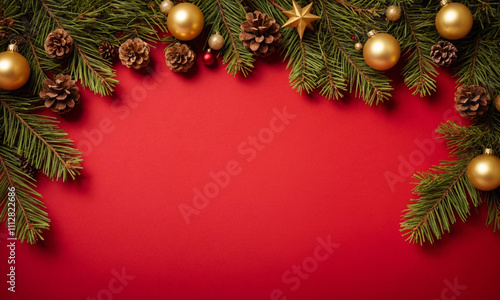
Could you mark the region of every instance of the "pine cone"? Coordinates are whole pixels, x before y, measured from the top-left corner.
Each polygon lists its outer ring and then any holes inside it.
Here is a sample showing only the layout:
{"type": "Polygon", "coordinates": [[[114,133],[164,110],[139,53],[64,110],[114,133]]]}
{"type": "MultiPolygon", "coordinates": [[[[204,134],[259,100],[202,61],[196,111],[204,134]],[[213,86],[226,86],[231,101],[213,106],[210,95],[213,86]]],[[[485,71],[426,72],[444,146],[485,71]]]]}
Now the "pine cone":
{"type": "Polygon", "coordinates": [[[31,164],[29,162],[25,157],[20,157],[20,167],[23,172],[32,178],[34,178],[35,175],[37,171],[37,169],[31,164]]]}
{"type": "Polygon", "coordinates": [[[148,44],[138,37],[133,39],[129,39],[120,46],[119,51],[119,57],[123,65],[124,65],[135,70],[138,70],[148,65],[150,58],[150,48],[148,44]]]}
{"type": "Polygon", "coordinates": [[[177,43],[172,46],[168,48],[165,53],[166,61],[167,66],[174,72],[187,72],[191,68],[195,61],[196,55],[187,44],[177,43]]]}
{"type": "Polygon", "coordinates": [[[274,52],[281,36],[279,31],[280,27],[276,22],[274,18],[271,18],[259,11],[248,12],[246,16],[246,21],[241,24],[242,31],[239,35],[239,37],[246,49],[251,50],[257,56],[265,57],[274,52]]]}
{"type": "Polygon", "coordinates": [[[60,29],[56,29],[49,34],[45,42],[44,47],[46,51],[52,58],[63,59],[69,56],[69,55],[73,49],[73,41],[70,35],[64,30],[60,29]]]}
{"type": "Polygon", "coordinates": [[[476,85],[471,85],[469,86],[460,86],[457,90],[455,94],[455,100],[456,104],[455,107],[462,117],[466,117],[472,119],[476,117],[485,113],[489,108],[489,102],[490,98],[486,92],[486,89],[480,86],[476,85]]]}
{"type": "Polygon", "coordinates": [[[80,99],[79,89],[69,75],[60,74],[55,77],[54,80],[47,79],[42,82],[43,90],[39,94],[42,99],[45,100],[45,107],[49,108],[50,107],[52,111],[61,114],[65,113],[71,110],[74,106],[78,104],[80,99]]]}
{"type": "Polygon", "coordinates": [[[434,62],[440,66],[447,67],[451,65],[457,58],[457,48],[451,43],[447,41],[439,41],[438,44],[432,46],[431,51],[431,56],[434,62]]]}
{"type": "Polygon", "coordinates": [[[0,26],[3,27],[12,27],[14,23],[14,19],[10,18],[5,18],[4,16],[4,12],[5,12],[4,8],[1,8],[0,11],[0,26]]]}
{"type": "Polygon", "coordinates": [[[24,45],[26,41],[26,38],[22,35],[16,37],[12,39],[11,38],[11,43],[18,45],[19,47],[24,45]]]}
{"type": "Polygon", "coordinates": [[[117,53],[117,48],[109,43],[108,42],[104,42],[99,46],[98,50],[101,57],[106,60],[111,61],[113,60],[117,53]]]}
{"type": "Polygon", "coordinates": [[[2,7],[0,10],[0,39],[2,40],[7,38],[12,34],[12,30],[9,28],[13,26],[14,22],[15,21],[11,18],[5,18],[4,15],[4,10],[2,7]]]}

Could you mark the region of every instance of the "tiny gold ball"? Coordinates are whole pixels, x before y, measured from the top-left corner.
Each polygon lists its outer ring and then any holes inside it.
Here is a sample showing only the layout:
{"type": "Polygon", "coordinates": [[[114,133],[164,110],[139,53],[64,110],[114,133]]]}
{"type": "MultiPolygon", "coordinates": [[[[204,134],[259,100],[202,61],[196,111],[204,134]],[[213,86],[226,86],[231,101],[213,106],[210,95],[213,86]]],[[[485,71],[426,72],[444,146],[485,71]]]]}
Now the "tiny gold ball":
{"type": "Polygon", "coordinates": [[[401,8],[397,6],[393,5],[392,5],[388,7],[386,11],[386,16],[388,20],[392,21],[396,21],[400,19],[401,15],[401,8]]]}
{"type": "Polygon", "coordinates": [[[217,32],[209,37],[208,43],[210,48],[214,50],[220,50],[224,45],[224,38],[217,32]]]}
{"type": "Polygon", "coordinates": [[[500,94],[498,95],[494,98],[494,105],[496,109],[496,110],[500,112],[500,94]]]}
{"type": "Polygon", "coordinates": [[[172,7],[174,7],[175,4],[170,0],[164,0],[160,5],[160,10],[163,14],[167,15],[172,7]]]}
{"type": "Polygon", "coordinates": [[[357,42],[354,47],[355,49],[359,51],[360,50],[362,50],[363,46],[363,44],[359,42],[357,42]]]}

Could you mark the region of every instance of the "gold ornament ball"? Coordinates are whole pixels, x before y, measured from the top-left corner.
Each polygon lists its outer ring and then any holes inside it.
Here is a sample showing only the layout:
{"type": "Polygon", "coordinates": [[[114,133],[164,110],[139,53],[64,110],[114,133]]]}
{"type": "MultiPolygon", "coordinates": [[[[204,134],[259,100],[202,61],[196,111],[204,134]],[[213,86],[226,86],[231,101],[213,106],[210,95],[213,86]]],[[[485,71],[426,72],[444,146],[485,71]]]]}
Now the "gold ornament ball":
{"type": "Polygon", "coordinates": [[[496,110],[500,112],[500,95],[497,95],[494,99],[494,105],[496,109],[496,110]]]}
{"type": "Polygon", "coordinates": [[[170,33],[175,37],[180,40],[186,41],[191,40],[195,38],[202,32],[204,24],[204,19],[203,15],[201,11],[196,5],[189,3],[180,3],[171,8],[167,20],[167,26],[170,33]]]}
{"type": "Polygon", "coordinates": [[[484,154],[480,155],[476,157],[471,161],[467,167],[467,176],[472,185],[478,189],[484,191],[490,191],[495,189],[500,186],[500,160],[497,156],[493,155],[493,151],[490,149],[486,149],[484,154]]]}
{"type": "Polygon", "coordinates": [[[363,54],[365,62],[371,67],[376,70],[387,70],[391,68],[396,65],[399,60],[401,53],[400,46],[398,42],[394,37],[389,34],[385,33],[378,33],[378,35],[374,29],[367,35],[371,36],[365,44],[363,48],[363,54]]]}
{"type": "Polygon", "coordinates": [[[214,50],[220,50],[224,45],[224,38],[218,33],[220,32],[216,32],[216,33],[211,35],[209,38],[208,43],[210,48],[214,50]]]}
{"type": "Polygon", "coordinates": [[[172,8],[173,8],[175,4],[170,0],[164,0],[160,5],[160,10],[163,14],[167,15],[172,8]]]}
{"type": "Polygon", "coordinates": [[[363,49],[363,44],[359,42],[355,43],[355,47],[354,45],[355,50],[359,50],[358,51],[362,49],[363,49]]]}
{"type": "Polygon", "coordinates": [[[464,37],[469,33],[472,28],[473,24],[473,17],[471,12],[468,7],[460,3],[449,3],[443,2],[444,6],[441,8],[436,16],[436,22],[435,20],[436,27],[440,35],[447,39],[451,40],[455,40],[460,39],[464,37]]]}
{"type": "Polygon", "coordinates": [[[17,46],[13,44],[9,45],[9,46],[7,51],[0,53],[0,88],[6,90],[14,90],[20,88],[28,81],[30,74],[30,67],[28,62],[25,57],[17,52],[17,46]]]}
{"type": "Polygon", "coordinates": [[[390,5],[386,10],[386,16],[388,20],[392,21],[396,21],[400,19],[401,15],[401,8],[397,6],[393,5],[390,5]]]}

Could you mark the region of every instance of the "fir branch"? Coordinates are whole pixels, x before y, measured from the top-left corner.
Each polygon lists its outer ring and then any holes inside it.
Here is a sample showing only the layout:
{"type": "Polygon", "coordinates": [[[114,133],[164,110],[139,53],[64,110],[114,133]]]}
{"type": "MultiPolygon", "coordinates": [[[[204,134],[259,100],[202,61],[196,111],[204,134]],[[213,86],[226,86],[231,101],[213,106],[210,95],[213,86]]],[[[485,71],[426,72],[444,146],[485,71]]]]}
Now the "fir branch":
{"type": "MultiPolygon", "coordinates": [[[[292,87],[300,93],[304,92],[311,93],[318,85],[318,74],[320,69],[323,68],[323,64],[318,64],[318,58],[321,59],[321,54],[318,45],[318,41],[314,34],[309,31],[305,32],[302,41],[299,37],[295,28],[281,28],[282,36],[280,41],[284,55],[284,60],[288,59],[287,68],[291,69],[289,76],[289,81],[292,87]]],[[[286,16],[281,12],[291,5],[285,1],[279,1],[257,0],[255,2],[257,6],[261,7],[261,11],[267,15],[273,18],[280,24],[286,23],[286,16]]],[[[305,5],[301,1],[300,5],[305,5]]]]}
{"type": "Polygon", "coordinates": [[[475,44],[474,53],[471,59],[472,63],[472,65],[470,68],[470,74],[468,78],[467,79],[467,85],[471,85],[473,81],[475,70],[477,62],[477,58],[479,45],[481,40],[481,35],[479,34],[478,33],[476,39],[475,44]]]}
{"type": "Polygon", "coordinates": [[[342,72],[339,60],[328,55],[332,52],[332,47],[338,46],[338,43],[335,38],[334,34],[332,34],[330,20],[327,14],[323,12],[320,14],[321,18],[319,24],[319,28],[317,36],[318,40],[317,42],[321,56],[318,60],[318,65],[322,64],[324,67],[320,69],[319,73],[317,73],[318,81],[317,86],[321,89],[319,94],[331,99],[337,99],[343,97],[342,91],[346,91],[346,79],[345,81],[346,74],[342,72]]]}
{"type": "Polygon", "coordinates": [[[341,4],[352,9],[353,10],[358,13],[366,13],[373,14],[379,11],[380,10],[376,8],[372,8],[368,9],[356,7],[357,6],[348,3],[342,0],[334,0],[341,4]]]}
{"type": "MultiPolygon", "coordinates": [[[[240,56],[238,47],[236,45],[234,34],[232,33],[230,28],[227,22],[225,17],[223,8],[220,0],[216,0],[218,6],[220,11],[221,18],[223,22],[229,37],[230,37],[232,50],[234,51],[234,55],[236,56],[236,60],[235,63],[231,69],[229,69],[229,73],[232,74],[236,74],[238,69],[243,67],[243,62],[240,56]]],[[[244,76],[246,76],[246,73],[244,73],[244,76]]]]}
{"type": "MultiPolygon", "coordinates": [[[[381,103],[389,98],[389,93],[392,89],[389,83],[390,81],[388,78],[368,67],[357,51],[352,48],[352,40],[349,39],[352,34],[352,30],[357,31],[362,31],[365,26],[356,23],[352,23],[352,18],[359,13],[352,13],[350,8],[349,10],[328,1],[320,0],[316,0],[317,6],[316,10],[324,12],[321,22],[323,23],[322,29],[326,31],[331,38],[332,47],[329,56],[340,64],[339,72],[343,73],[348,82],[350,91],[355,91],[355,95],[362,97],[365,102],[369,105],[381,103]],[[347,31],[345,26],[350,27],[347,31]],[[336,22],[332,21],[337,18],[336,22]],[[342,18],[339,23],[339,18],[342,18]]],[[[363,16],[368,19],[373,16],[364,12],[363,16]]]]}
{"type": "Polygon", "coordinates": [[[7,223],[11,206],[8,205],[9,187],[15,187],[15,203],[16,229],[15,236],[22,242],[26,240],[33,245],[39,239],[44,240],[40,231],[49,229],[49,220],[46,213],[43,209],[45,207],[39,199],[40,195],[33,190],[34,186],[34,180],[25,175],[21,170],[19,166],[19,160],[13,150],[0,144],[0,204],[1,210],[0,217],[0,221],[7,223]]]}
{"type": "MultiPolygon", "coordinates": [[[[38,73],[45,75],[45,74],[40,64],[40,61],[36,53],[36,49],[35,46],[34,46],[30,36],[28,35],[27,34],[26,40],[27,40],[31,50],[34,59],[36,63],[36,69],[38,73]]],[[[39,90],[39,89],[41,86],[41,82],[37,82],[35,90],[39,90]]],[[[42,77],[41,75],[40,77],[42,77]]]]}
{"type": "Polygon", "coordinates": [[[228,73],[234,76],[239,73],[247,77],[253,68],[254,59],[252,53],[245,49],[239,38],[240,26],[245,20],[245,11],[243,6],[239,1],[229,0],[195,0],[193,3],[201,9],[205,18],[205,26],[211,26],[211,33],[219,32],[223,37],[225,41],[225,45],[220,51],[218,55],[222,55],[224,64],[227,64],[226,69],[228,73]]]}
{"type": "MultiPolygon", "coordinates": [[[[69,70],[73,79],[81,81],[82,85],[90,88],[95,92],[103,96],[111,94],[114,89],[114,85],[119,82],[113,78],[116,76],[111,68],[109,63],[100,57],[95,46],[92,48],[86,47],[84,52],[78,42],[85,36],[83,32],[80,32],[82,35],[76,34],[71,35],[74,42],[74,47],[76,50],[71,61],[69,70]]],[[[60,22],[58,18],[52,11],[45,2],[45,0],[40,0],[45,10],[60,29],[67,31],[60,22]]]]}
{"type": "Polygon", "coordinates": [[[422,97],[430,95],[436,88],[436,78],[438,73],[432,60],[429,54],[432,46],[435,42],[437,38],[434,28],[434,21],[430,16],[434,16],[434,8],[424,7],[419,7],[414,4],[408,4],[400,2],[404,19],[400,22],[395,24],[394,34],[399,38],[402,48],[407,56],[402,72],[405,79],[405,83],[410,89],[414,89],[413,94],[418,94],[422,97]]]}
{"type": "Polygon", "coordinates": [[[449,232],[452,224],[456,222],[455,212],[457,213],[461,220],[465,221],[470,212],[467,196],[468,194],[475,203],[481,203],[479,194],[469,181],[465,175],[466,169],[470,159],[463,159],[459,161],[449,161],[443,162],[437,167],[432,168],[426,173],[418,173],[413,176],[420,182],[414,190],[414,193],[422,197],[418,199],[414,199],[405,211],[401,225],[401,229],[403,236],[407,236],[407,241],[423,244],[426,241],[433,243],[435,239],[440,239],[445,231],[449,232]]]}
{"type": "MultiPolygon", "coordinates": [[[[329,43],[325,41],[322,42],[318,40],[324,66],[324,72],[326,75],[326,77],[320,77],[318,84],[318,87],[321,87],[320,94],[324,96],[329,99],[337,99],[343,97],[342,91],[346,89],[345,79],[341,77],[346,75],[340,72],[334,74],[334,69],[336,70],[341,69],[337,61],[335,61],[327,56],[328,47],[329,43]]],[[[318,34],[318,39],[320,37],[318,34]]]]}
{"type": "Polygon", "coordinates": [[[282,12],[286,10],[275,1],[277,0],[269,0],[269,2],[281,11],[282,11],[282,12]]]}
{"type": "MultiPolygon", "coordinates": [[[[17,149],[18,153],[27,158],[37,169],[41,169],[46,175],[57,180],[61,178],[65,181],[68,175],[72,178],[79,174],[80,164],[82,160],[80,156],[80,152],[72,148],[72,140],[62,138],[68,134],[61,131],[56,125],[55,119],[50,117],[30,114],[31,107],[24,107],[14,102],[17,99],[13,98],[8,104],[5,100],[0,100],[2,106],[3,124],[1,128],[1,132],[4,137],[4,145],[17,149]]],[[[31,102],[37,101],[36,97],[31,102]]]]}
{"type": "Polygon", "coordinates": [[[488,202],[488,213],[486,223],[487,226],[492,226],[494,232],[500,230],[500,197],[498,189],[497,189],[487,193],[486,200],[487,204],[488,202]]]}

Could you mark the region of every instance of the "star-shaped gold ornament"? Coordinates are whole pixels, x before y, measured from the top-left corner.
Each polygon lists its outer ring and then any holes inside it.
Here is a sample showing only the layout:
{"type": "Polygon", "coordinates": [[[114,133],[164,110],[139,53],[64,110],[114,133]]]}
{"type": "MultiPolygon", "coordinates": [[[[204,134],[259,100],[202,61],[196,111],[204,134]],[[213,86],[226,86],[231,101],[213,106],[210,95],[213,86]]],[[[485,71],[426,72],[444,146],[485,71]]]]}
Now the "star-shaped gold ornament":
{"type": "Polygon", "coordinates": [[[311,7],[312,7],[312,3],[303,8],[301,7],[293,0],[293,9],[289,11],[282,11],[290,19],[281,27],[296,27],[301,40],[305,30],[307,28],[314,30],[314,29],[311,23],[316,20],[320,19],[320,17],[310,13],[311,7]]]}

